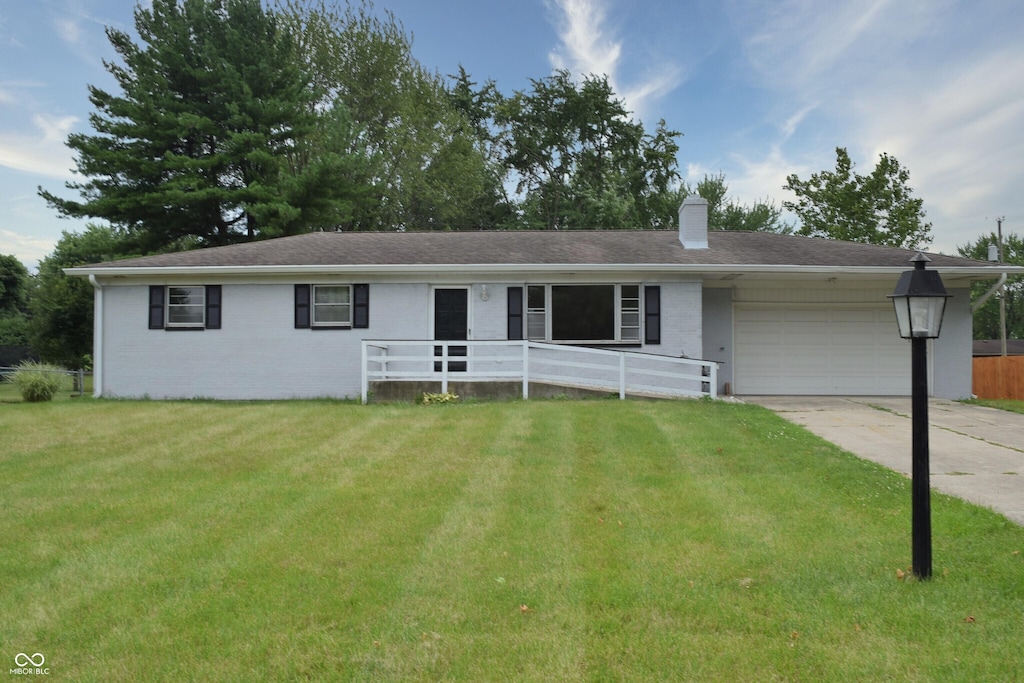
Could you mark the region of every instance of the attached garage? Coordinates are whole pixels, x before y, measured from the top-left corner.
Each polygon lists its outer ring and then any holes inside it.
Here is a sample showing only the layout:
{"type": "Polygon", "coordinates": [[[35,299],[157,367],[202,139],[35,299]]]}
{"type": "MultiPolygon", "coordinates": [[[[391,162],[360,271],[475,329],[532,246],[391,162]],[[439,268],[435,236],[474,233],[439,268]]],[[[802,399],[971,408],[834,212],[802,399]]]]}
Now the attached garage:
{"type": "Polygon", "coordinates": [[[909,345],[898,334],[892,307],[882,305],[736,304],[734,311],[735,357],[734,392],[741,395],[787,394],[792,395],[908,395],[910,391],[909,345]]]}

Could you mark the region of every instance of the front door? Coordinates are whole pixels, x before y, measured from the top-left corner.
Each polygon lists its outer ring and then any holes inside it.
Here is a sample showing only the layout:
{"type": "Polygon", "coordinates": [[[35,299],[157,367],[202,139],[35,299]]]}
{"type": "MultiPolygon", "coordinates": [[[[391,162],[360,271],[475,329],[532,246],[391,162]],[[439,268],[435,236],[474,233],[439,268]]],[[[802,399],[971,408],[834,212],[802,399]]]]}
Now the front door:
{"type": "MultiPolygon", "coordinates": [[[[468,288],[436,288],[434,292],[434,335],[436,341],[468,340],[468,288]]],[[[466,361],[448,361],[448,372],[465,372],[467,368],[466,361]]],[[[449,356],[467,356],[467,346],[449,346],[449,356]]],[[[435,372],[442,371],[442,360],[434,363],[435,372]]],[[[442,346],[435,346],[435,356],[442,356],[442,346]]]]}

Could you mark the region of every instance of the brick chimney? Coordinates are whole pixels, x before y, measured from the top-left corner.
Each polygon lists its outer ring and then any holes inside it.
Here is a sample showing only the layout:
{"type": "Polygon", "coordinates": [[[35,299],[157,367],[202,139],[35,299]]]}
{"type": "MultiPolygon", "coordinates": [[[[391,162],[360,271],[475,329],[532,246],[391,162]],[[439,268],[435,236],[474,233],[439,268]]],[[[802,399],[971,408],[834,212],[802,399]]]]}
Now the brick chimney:
{"type": "Polygon", "coordinates": [[[708,200],[694,194],[687,197],[683,202],[679,210],[679,225],[680,241],[685,249],[708,249],[708,200]]]}

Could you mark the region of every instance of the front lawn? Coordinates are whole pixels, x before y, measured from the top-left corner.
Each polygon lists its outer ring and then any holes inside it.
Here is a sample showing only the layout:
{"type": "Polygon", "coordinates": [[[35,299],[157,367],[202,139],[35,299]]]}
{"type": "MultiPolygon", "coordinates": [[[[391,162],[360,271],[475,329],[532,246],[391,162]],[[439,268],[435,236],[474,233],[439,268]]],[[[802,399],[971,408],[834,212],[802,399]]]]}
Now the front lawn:
{"type": "Polygon", "coordinates": [[[261,680],[458,681],[820,681],[1006,681],[1024,672],[1024,530],[995,514],[943,495],[932,496],[936,576],[928,583],[896,578],[910,563],[910,483],[901,476],[851,456],[759,407],[712,402],[546,401],[428,406],[363,406],[333,402],[242,403],[85,401],[0,405],[0,655],[10,669],[18,653],[43,655],[53,681],[261,680]]]}
{"type": "Polygon", "coordinates": [[[1017,413],[1024,414],[1024,401],[1011,399],[970,399],[963,402],[966,403],[990,407],[1017,413]]]}

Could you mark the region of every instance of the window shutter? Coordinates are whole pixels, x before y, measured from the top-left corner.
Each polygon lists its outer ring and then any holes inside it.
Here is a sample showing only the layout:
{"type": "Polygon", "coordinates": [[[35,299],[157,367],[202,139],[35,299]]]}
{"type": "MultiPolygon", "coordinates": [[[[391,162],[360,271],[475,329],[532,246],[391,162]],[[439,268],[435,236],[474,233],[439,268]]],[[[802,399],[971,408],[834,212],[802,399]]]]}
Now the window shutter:
{"type": "Polygon", "coordinates": [[[353,286],[353,328],[369,328],[369,284],[357,284],[353,286]]]}
{"type": "Polygon", "coordinates": [[[149,329],[164,329],[164,306],[165,290],[164,286],[150,286],[149,291],[149,329]]]}
{"type": "Polygon", "coordinates": [[[508,328],[507,337],[510,340],[523,340],[523,287],[508,287],[507,292],[507,324],[508,328]]]}
{"type": "Polygon", "coordinates": [[[295,328],[310,328],[311,324],[310,305],[311,289],[311,285],[306,285],[296,284],[294,290],[294,324],[295,328]]]}
{"type": "Polygon", "coordinates": [[[221,285],[210,285],[205,288],[206,309],[205,324],[206,329],[221,329],[221,285]]]}
{"type": "Polygon", "coordinates": [[[645,324],[645,343],[653,345],[660,344],[661,340],[660,286],[644,286],[644,292],[645,324]]]}

